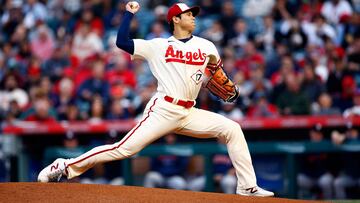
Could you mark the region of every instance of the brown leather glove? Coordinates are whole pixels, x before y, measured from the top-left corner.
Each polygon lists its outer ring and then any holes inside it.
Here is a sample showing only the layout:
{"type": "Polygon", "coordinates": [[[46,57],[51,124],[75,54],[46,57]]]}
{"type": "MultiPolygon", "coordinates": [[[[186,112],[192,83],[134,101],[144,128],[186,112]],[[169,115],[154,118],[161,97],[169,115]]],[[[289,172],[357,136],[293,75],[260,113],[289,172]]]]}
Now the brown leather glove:
{"type": "Polygon", "coordinates": [[[211,55],[209,57],[210,59],[207,65],[207,67],[209,70],[211,74],[209,79],[205,87],[209,89],[211,93],[220,98],[224,101],[227,102],[234,102],[239,96],[239,92],[238,88],[229,78],[223,70],[221,61],[217,61],[215,56],[211,55]]]}

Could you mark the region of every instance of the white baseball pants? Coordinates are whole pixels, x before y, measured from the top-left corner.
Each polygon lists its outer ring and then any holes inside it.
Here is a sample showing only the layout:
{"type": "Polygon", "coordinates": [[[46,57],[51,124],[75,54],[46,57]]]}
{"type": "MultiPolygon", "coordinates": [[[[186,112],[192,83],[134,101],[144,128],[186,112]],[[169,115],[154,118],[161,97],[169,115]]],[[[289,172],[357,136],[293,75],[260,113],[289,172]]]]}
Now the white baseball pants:
{"type": "Polygon", "coordinates": [[[196,108],[186,108],[168,102],[163,99],[164,96],[157,92],[148,103],[144,111],[142,120],[131,130],[127,134],[122,140],[111,145],[105,145],[96,147],[80,156],[69,160],[67,164],[67,174],[68,179],[78,176],[99,163],[125,159],[134,155],[149,144],[167,134],[173,132],[193,137],[202,138],[224,137],[226,141],[228,152],[236,172],[237,180],[237,190],[244,189],[256,186],[256,178],[246,140],[239,124],[218,114],[208,111],[196,108]]]}

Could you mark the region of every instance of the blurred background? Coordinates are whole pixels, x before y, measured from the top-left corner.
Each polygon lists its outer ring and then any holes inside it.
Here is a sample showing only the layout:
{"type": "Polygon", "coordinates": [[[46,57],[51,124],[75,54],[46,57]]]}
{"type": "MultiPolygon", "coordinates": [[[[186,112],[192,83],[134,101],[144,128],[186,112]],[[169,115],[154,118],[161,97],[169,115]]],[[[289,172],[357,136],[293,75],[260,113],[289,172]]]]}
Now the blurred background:
{"type": "MultiPolygon", "coordinates": [[[[224,68],[230,77],[241,87],[241,98],[234,104],[223,103],[203,88],[197,100],[197,107],[217,112],[239,122],[243,129],[251,151],[259,185],[274,192],[279,196],[306,199],[360,199],[360,144],[359,140],[360,112],[360,0],[355,0],[189,0],[184,3],[201,6],[201,12],[196,20],[197,26],[194,34],[210,40],[216,45],[224,63],[224,68]]],[[[0,0],[0,181],[35,181],[39,171],[58,157],[75,157],[95,146],[119,141],[142,115],[144,107],[156,89],[156,82],[150,73],[147,62],[139,60],[131,61],[129,56],[115,46],[117,30],[125,10],[126,1],[118,0],[0,0]]],[[[152,144],[133,158],[97,166],[73,182],[141,186],[230,193],[235,193],[236,178],[223,141],[214,139],[202,140],[170,134],[152,144]]],[[[141,9],[131,22],[131,37],[148,39],[171,36],[166,20],[167,8],[176,1],[156,0],[140,0],[141,9]]]]}

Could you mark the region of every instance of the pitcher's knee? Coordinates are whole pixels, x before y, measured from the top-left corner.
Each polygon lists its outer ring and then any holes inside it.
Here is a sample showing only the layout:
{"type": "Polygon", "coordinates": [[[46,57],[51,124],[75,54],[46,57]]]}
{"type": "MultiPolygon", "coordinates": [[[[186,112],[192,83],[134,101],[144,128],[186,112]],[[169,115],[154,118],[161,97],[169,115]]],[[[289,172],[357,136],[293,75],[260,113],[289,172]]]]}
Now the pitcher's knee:
{"type": "Polygon", "coordinates": [[[229,123],[228,121],[224,127],[224,131],[221,133],[225,136],[226,140],[229,140],[233,138],[234,137],[238,136],[242,136],[242,137],[244,136],[242,132],[239,124],[233,121],[229,121],[229,123]]]}
{"type": "Polygon", "coordinates": [[[128,158],[134,155],[140,151],[142,149],[133,148],[129,148],[121,146],[116,150],[120,153],[127,158],[128,158]]]}

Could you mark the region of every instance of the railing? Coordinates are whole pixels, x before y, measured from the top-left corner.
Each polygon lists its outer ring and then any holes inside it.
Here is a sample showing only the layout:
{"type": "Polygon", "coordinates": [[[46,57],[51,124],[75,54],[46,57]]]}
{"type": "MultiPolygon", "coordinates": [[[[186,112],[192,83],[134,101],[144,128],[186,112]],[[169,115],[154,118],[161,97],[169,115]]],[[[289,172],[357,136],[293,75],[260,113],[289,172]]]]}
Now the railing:
{"type": "MultiPolygon", "coordinates": [[[[61,122],[49,122],[45,123],[41,122],[29,122],[19,121],[9,124],[4,124],[2,131],[5,134],[19,135],[21,136],[35,134],[39,135],[42,134],[63,134],[69,131],[76,133],[105,133],[113,130],[121,132],[128,132],[136,124],[135,120],[129,119],[131,120],[113,121],[103,121],[97,122],[81,121],[69,122],[65,121],[61,122]]],[[[305,128],[310,128],[316,124],[320,123],[325,127],[339,127],[346,126],[346,124],[350,122],[355,126],[360,126],[360,117],[353,117],[345,118],[341,116],[291,116],[287,117],[267,118],[247,118],[237,121],[243,129],[248,130],[273,129],[305,128]]]]}

